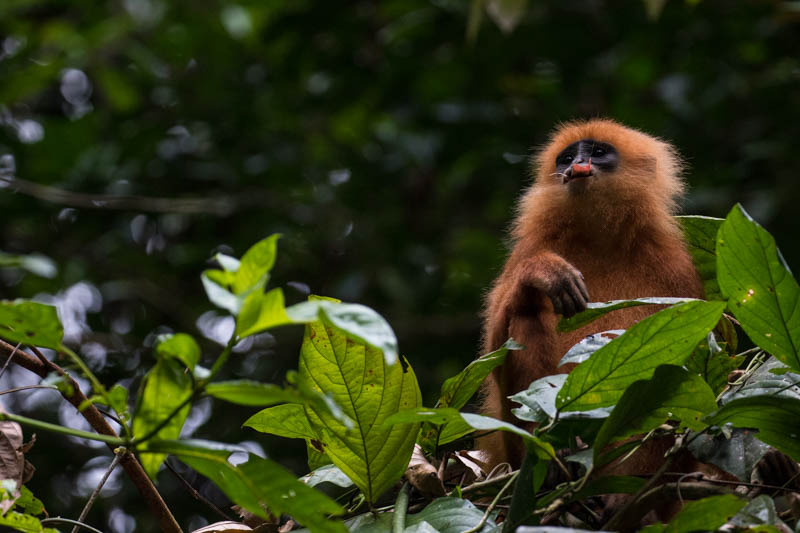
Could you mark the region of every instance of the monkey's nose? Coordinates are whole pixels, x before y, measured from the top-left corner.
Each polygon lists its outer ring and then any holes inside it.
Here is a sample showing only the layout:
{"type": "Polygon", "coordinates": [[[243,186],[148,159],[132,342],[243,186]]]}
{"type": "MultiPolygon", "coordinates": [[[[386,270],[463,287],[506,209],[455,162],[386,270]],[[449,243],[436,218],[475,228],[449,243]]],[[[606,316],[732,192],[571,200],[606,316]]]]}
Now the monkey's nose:
{"type": "Polygon", "coordinates": [[[592,167],[591,163],[582,164],[576,163],[571,166],[572,172],[572,177],[584,177],[592,175],[592,167]]]}

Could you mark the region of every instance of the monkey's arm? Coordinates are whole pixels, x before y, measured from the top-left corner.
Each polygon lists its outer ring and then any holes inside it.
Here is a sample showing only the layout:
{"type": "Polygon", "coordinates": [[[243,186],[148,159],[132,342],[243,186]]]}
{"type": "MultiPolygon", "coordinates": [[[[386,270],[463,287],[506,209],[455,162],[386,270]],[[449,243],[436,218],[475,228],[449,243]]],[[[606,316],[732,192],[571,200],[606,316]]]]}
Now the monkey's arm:
{"type": "Polygon", "coordinates": [[[486,320],[486,351],[497,349],[509,336],[509,326],[512,316],[527,316],[534,317],[540,313],[551,311],[548,300],[552,306],[552,312],[569,317],[585,309],[590,298],[581,272],[559,255],[548,251],[543,251],[519,261],[509,261],[509,265],[514,265],[505,271],[490,294],[486,320]]]}

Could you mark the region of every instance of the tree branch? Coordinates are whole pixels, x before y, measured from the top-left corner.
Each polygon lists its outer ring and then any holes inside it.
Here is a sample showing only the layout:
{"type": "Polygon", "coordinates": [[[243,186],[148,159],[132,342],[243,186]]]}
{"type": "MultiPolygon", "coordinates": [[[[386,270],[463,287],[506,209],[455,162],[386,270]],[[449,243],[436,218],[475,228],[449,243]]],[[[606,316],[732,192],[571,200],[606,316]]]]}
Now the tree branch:
{"type": "MultiPolygon", "coordinates": [[[[128,451],[120,459],[120,463],[128,476],[137,488],[160,525],[161,530],[168,533],[182,533],[181,529],[168,507],[139,462],[133,453],[128,451]]],[[[78,409],[87,399],[76,382],[59,366],[48,360],[43,361],[23,350],[16,350],[14,346],[0,339],[0,356],[7,359],[14,353],[14,363],[44,378],[51,372],[55,372],[64,377],[70,383],[73,392],[70,396],[63,392],[61,396],[78,409]]],[[[85,409],[79,411],[95,431],[103,435],[119,437],[117,433],[97,408],[90,403],[85,409]]],[[[110,450],[114,453],[114,445],[109,445],[110,450]]]]}

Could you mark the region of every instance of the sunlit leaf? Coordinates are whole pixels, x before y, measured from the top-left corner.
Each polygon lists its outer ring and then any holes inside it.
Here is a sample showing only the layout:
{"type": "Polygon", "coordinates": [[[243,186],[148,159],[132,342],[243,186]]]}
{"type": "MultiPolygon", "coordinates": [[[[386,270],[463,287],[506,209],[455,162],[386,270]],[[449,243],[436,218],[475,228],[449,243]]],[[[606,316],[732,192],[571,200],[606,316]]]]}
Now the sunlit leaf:
{"type": "Polygon", "coordinates": [[[664,531],[666,533],[688,533],[698,531],[714,531],[725,523],[744,507],[747,501],[731,494],[713,496],[699,500],[686,503],[678,514],[670,522],[664,531]]]}
{"type": "MultiPolygon", "coordinates": [[[[192,405],[188,403],[175,413],[177,408],[192,395],[192,381],[181,362],[171,358],[160,358],[145,376],[143,390],[135,411],[133,421],[134,438],[142,438],[152,432],[170,415],[175,414],[155,435],[161,439],[177,439],[192,405]]],[[[149,454],[142,458],[142,463],[149,476],[154,479],[166,455],[162,454],[149,454]]]]}
{"type": "Polygon", "coordinates": [[[298,402],[303,399],[296,390],[284,388],[274,384],[261,383],[251,380],[234,380],[210,383],[205,389],[206,394],[222,400],[241,405],[256,406],[265,406],[285,402],[298,402]]]}
{"type": "Polygon", "coordinates": [[[519,350],[524,348],[510,338],[500,349],[484,355],[473,361],[458,374],[445,380],[441,388],[439,407],[452,407],[456,409],[461,409],[479,389],[484,380],[493,369],[503,364],[509,350],[519,350]]]}
{"type": "Polygon", "coordinates": [[[729,308],[747,334],[756,344],[796,370],[800,371],[800,288],[782,258],[771,235],[748,216],[738,204],[729,214],[719,231],[717,243],[718,275],[721,290],[728,299],[729,308]]]}
{"type": "Polygon", "coordinates": [[[21,343],[58,350],[63,337],[63,330],[54,306],[29,301],[19,300],[12,301],[2,300],[0,304],[0,337],[12,343],[21,343]]]}
{"type": "Polygon", "coordinates": [[[282,437],[312,439],[316,438],[316,434],[311,427],[302,404],[289,403],[264,409],[253,415],[244,422],[243,427],[249,427],[259,432],[277,435],[282,437]]]}
{"type": "Polygon", "coordinates": [[[558,364],[559,367],[566,364],[578,364],[586,360],[595,352],[616,338],[623,334],[626,330],[616,329],[589,335],[570,348],[558,364]]]}
{"type": "Polygon", "coordinates": [[[294,323],[285,311],[283,291],[279,288],[275,288],[265,294],[260,291],[254,291],[245,299],[237,318],[236,329],[236,335],[241,338],[247,337],[274,327],[294,323]]]}
{"type": "MultiPolygon", "coordinates": [[[[356,428],[351,431],[339,420],[312,405],[306,405],[306,413],[313,429],[324,446],[325,454],[362,490],[369,501],[373,501],[396,481],[404,471],[411,455],[418,428],[418,424],[403,424],[387,427],[383,425],[387,417],[401,409],[415,408],[421,405],[421,396],[413,369],[399,364],[389,365],[380,350],[370,345],[356,341],[336,327],[318,321],[307,324],[302,346],[299,367],[299,383],[329,394],[349,418],[356,422],[356,428]]],[[[344,304],[329,303],[334,308],[344,304]]]]}
{"type": "Polygon", "coordinates": [[[277,242],[280,237],[280,234],[274,234],[255,244],[245,252],[241,259],[240,264],[233,281],[232,288],[234,294],[241,294],[256,289],[260,289],[264,287],[268,278],[268,274],[274,265],[277,252],[277,242]]]}
{"type": "Polygon", "coordinates": [[[725,306],[724,302],[691,301],[663,310],[641,321],[630,328],[623,335],[599,350],[591,357],[572,371],[557,397],[557,408],[565,411],[594,409],[615,404],[629,384],[642,379],[649,379],[657,367],[663,364],[682,364],[697,345],[717,323],[725,306]]]}
{"type": "Polygon", "coordinates": [[[156,347],[157,354],[164,358],[174,358],[182,362],[189,370],[193,370],[196,365],[200,361],[201,351],[199,346],[192,336],[184,333],[179,333],[175,334],[168,334],[159,336],[156,347]]]}

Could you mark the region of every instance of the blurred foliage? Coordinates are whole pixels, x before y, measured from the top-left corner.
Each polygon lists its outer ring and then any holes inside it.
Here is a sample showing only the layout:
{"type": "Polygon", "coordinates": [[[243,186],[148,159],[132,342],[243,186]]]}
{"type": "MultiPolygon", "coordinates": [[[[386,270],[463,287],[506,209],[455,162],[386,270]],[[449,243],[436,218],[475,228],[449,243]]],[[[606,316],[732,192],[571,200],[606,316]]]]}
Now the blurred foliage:
{"type": "MultiPolygon", "coordinates": [[[[478,354],[481,296],[497,273],[505,255],[504,236],[519,192],[530,180],[526,161],[532,147],[543,143],[554,123],[579,117],[608,116],[673,141],[689,164],[687,213],[720,216],[738,200],[775,235],[790,266],[800,264],[799,225],[794,212],[800,193],[794,162],[800,109],[799,2],[645,1],[566,0],[557,2],[434,0],[311,2],[116,0],[5,0],[0,3],[0,189],[0,250],[9,254],[43,253],[60,267],[54,278],[37,277],[22,269],[0,269],[0,297],[33,297],[60,304],[67,341],[88,358],[105,382],[137,387],[157,333],[199,330],[206,338],[205,357],[228,323],[209,309],[198,275],[215,252],[239,256],[252,242],[277,231],[284,235],[272,283],[285,288],[289,304],[311,292],[368,304],[381,312],[397,330],[401,350],[420,372],[423,397],[430,404],[441,382],[478,354]]],[[[80,507],[97,465],[79,445],[70,448],[70,464],[42,438],[30,458],[48,477],[33,478],[32,486],[53,515],[80,507]]],[[[260,336],[240,349],[233,373],[278,383],[296,360],[301,327],[260,336]]],[[[254,411],[230,408],[212,429],[201,426],[213,414],[196,408],[189,421],[198,434],[263,447],[269,455],[302,471],[301,451],[237,428],[254,411]]],[[[126,531],[140,504],[130,486],[118,479],[113,501],[92,511],[105,514],[111,531],[126,531]]],[[[45,391],[4,397],[5,404],[70,419],[74,416],[45,391]]],[[[160,486],[185,527],[203,507],[186,495],[171,476],[162,473],[160,486]]],[[[2,378],[19,383],[28,378],[18,369],[2,378]]]]}

